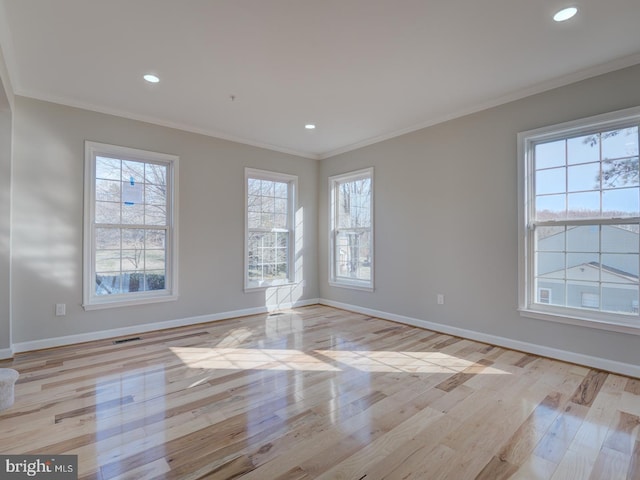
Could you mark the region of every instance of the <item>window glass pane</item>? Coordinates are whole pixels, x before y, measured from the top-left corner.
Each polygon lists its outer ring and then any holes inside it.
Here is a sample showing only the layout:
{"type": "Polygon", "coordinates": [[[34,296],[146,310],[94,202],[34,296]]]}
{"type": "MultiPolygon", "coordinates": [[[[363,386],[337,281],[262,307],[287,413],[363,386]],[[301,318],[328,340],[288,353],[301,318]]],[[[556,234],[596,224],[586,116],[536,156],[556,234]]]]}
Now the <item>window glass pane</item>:
{"type": "Polygon", "coordinates": [[[144,272],[138,271],[130,271],[122,273],[121,278],[122,292],[124,293],[144,291],[144,272]]]}
{"type": "Polygon", "coordinates": [[[144,246],[145,237],[145,233],[143,229],[136,229],[126,228],[122,230],[122,248],[127,249],[142,249],[144,246]]]}
{"type": "Polygon", "coordinates": [[[581,298],[581,306],[585,308],[590,308],[599,309],[600,305],[600,295],[596,293],[583,292],[581,298]]]}
{"type": "Polygon", "coordinates": [[[166,237],[166,232],[163,230],[146,230],[145,235],[145,248],[150,249],[165,249],[166,243],[165,241],[166,237]]]}
{"type": "Polygon", "coordinates": [[[567,140],[568,156],[568,164],[573,164],[593,162],[597,162],[600,160],[599,135],[591,135],[572,138],[567,140]]]}
{"type": "Polygon", "coordinates": [[[248,228],[250,229],[259,228],[259,227],[261,223],[261,214],[258,212],[253,212],[249,211],[247,219],[248,219],[248,228]]]}
{"type": "Polygon", "coordinates": [[[120,250],[96,250],[96,271],[105,272],[119,272],[121,267],[120,260],[120,250]]]}
{"type": "Polygon", "coordinates": [[[96,156],[96,179],[102,179],[121,180],[121,161],[117,159],[108,158],[104,157],[96,156]]]}
{"type": "Polygon", "coordinates": [[[277,214],[273,216],[273,224],[274,228],[282,229],[286,229],[287,227],[287,215],[285,214],[277,214]]]}
{"type": "Polygon", "coordinates": [[[166,186],[167,166],[157,164],[147,163],[145,166],[145,183],[160,186],[166,186]]]}
{"type": "Polygon", "coordinates": [[[568,202],[568,207],[567,218],[570,219],[596,218],[601,215],[600,208],[600,191],[596,192],[574,193],[567,194],[568,202]]]}
{"type": "Polygon", "coordinates": [[[546,226],[544,227],[536,227],[536,249],[539,251],[550,251],[563,252],[565,249],[565,226],[557,227],[550,227],[546,226]]]}
{"type": "Polygon", "coordinates": [[[121,202],[121,191],[120,193],[121,181],[105,180],[96,179],[96,200],[102,201],[117,202],[121,202]]]}
{"type": "MultiPolygon", "coordinates": [[[[88,270],[95,273],[95,286],[91,285],[91,294],[85,301],[90,305],[92,296],[121,295],[148,290],[165,290],[167,265],[170,261],[170,253],[167,249],[166,238],[171,232],[168,227],[147,229],[143,225],[158,225],[167,226],[167,209],[171,202],[170,194],[167,190],[167,174],[172,171],[168,163],[152,163],[124,158],[110,158],[96,155],[93,159],[96,175],[88,196],[96,199],[93,206],[94,218],[90,220],[95,226],[87,230],[93,239],[92,256],[84,259],[90,263],[88,270]],[[130,187],[131,180],[139,187],[136,192],[129,188],[128,197],[124,196],[124,186],[130,187]],[[108,228],[97,225],[113,225],[108,228]]],[[[125,148],[117,147],[119,156],[125,148]]],[[[110,146],[102,146],[108,151],[110,146]]]]}
{"type": "Polygon", "coordinates": [[[553,305],[565,306],[565,282],[562,280],[553,279],[542,277],[538,277],[536,280],[536,287],[537,295],[536,299],[537,303],[553,305]]]}
{"type": "Polygon", "coordinates": [[[163,205],[147,205],[144,210],[145,214],[144,221],[145,225],[167,225],[166,214],[166,207],[163,205]]]}
{"type": "Polygon", "coordinates": [[[288,198],[288,184],[283,182],[276,182],[275,185],[275,196],[278,198],[284,198],[284,199],[288,198]]]}
{"type": "Polygon", "coordinates": [[[144,201],[146,204],[159,205],[166,206],[166,187],[162,185],[156,185],[146,184],[145,187],[145,194],[144,201]]]}
{"type": "Polygon", "coordinates": [[[250,232],[248,236],[248,268],[247,277],[249,282],[267,285],[275,280],[282,281],[288,279],[288,258],[289,240],[290,236],[288,232],[250,232]]]}
{"type": "Polygon", "coordinates": [[[359,227],[368,228],[371,223],[371,179],[367,178],[347,182],[339,183],[337,187],[338,197],[338,226],[341,228],[355,228],[359,227]]]}
{"type": "Polygon", "coordinates": [[[122,249],[122,271],[136,271],[144,269],[144,250],[141,248],[134,249],[122,249]]]}
{"type": "Polygon", "coordinates": [[[639,253],[639,244],[638,225],[626,225],[622,226],[606,225],[602,227],[602,251],[606,253],[639,253]]]}
{"type": "Polygon", "coordinates": [[[567,250],[573,252],[600,252],[600,229],[598,225],[587,225],[589,226],[569,227],[567,233],[567,250]]]}
{"type": "Polygon", "coordinates": [[[602,133],[602,159],[613,159],[638,155],[638,127],[631,127],[605,132],[602,133]]]}
{"type": "Polygon", "coordinates": [[[145,290],[149,291],[160,290],[165,289],[165,270],[158,270],[156,271],[147,271],[145,274],[145,290]]]}
{"type": "Polygon", "coordinates": [[[602,192],[602,206],[603,214],[607,213],[607,216],[620,217],[620,216],[625,217],[640,216],[640,189],[636,187],[637,188],[628,188],[612,190],[606,190],[602,192]]]}
{"type": "Polygon", "coordinates": [[[288,203],[286,199],[276,199],[274,205],[275,209],[275,213],[285,215],[286,217],[287,211],[287,205],[288,203]]]}
{"type": "Polygon", "coordinates": [[[618,254],[602,253],[602,259],[603,281],[614,283],[625,283],[635,281],[638,279],[639,258],[638,254],[618,254]]]}
{"type": "Polygon", "coordinates": [[[116,294],[121,292],[121,279],[120,274],[114,274],[110,272],[96,272],[95,293],[97,295],[107,295],[116,294]]]}
{"type": "Polygon", "coordinates": [[[535,198],[536,206],[536,220],[552,220],[566,217],[566,197],[565,193],[560,195],[549,195],[539,196],[535,198]]]}
{"type": "Polygon", "coordinates": [[[131,205],[123,204],[122,213],[122,224],[144,224],[144,204],[139,204],[131,205]]]}
{"type": "Polygon", "coordinates": [[[119,203],[96,201],[95,206],[95,222],[99,224],[120,224],[121,220],[121,204],[119,203]]]}
{"type": "Polygon", "coordinates": [[[539,252],[536,256],[536,273],[539,277],[543,275],[555,278],[564,278],[565,274],[564,270],[565,266],[565,253],[545,252],[539,252]]]}
{"type": "Polygon", "coordinates": [[[600,185],[599,177],[600,173],[600,162],[596,163],[586,164],[568,167],[568,191],[571,192],[579,191],[600,190],[600,185]]]}
{"type": "Polygon", "coordinates": [[[144,183],[145,173],[145,164],[140,162],[123,160],[122,163],[122,181],[130,183],[133,179],[134,184],[144,183]]]}
{"type": "Polygon", "coordinates": [[[275,192],[274,191],[274,182],[265,180],[261,180],[261,195],[264,197],[273,197],[275,192]]]}
{"type": "Polygon", "coordinates": [[[95,231],[96,242],[96,247],[98,250],[111,249],[120,249],[120,229],[116,228],[96,228],[95,231]]]}
{"type": "Polygon", "coordinates": [[[340,231],[336,238],[336,276],[361,280],[371,280],[371,261],[370,238],[369,232],[340,231]]]}
{"type": "Polygon", "coordinates": [[[537,144],[535,147],[535,165],[537,170],[538,169],[561,166],[565,165],[565,140],[560,140],[558,141],[537,144]]]}
{"type": "Polygon", "coordinates": [[[536,171],[536,181],[535,188],[538,195],[543,194],[560,193],[566,191],[566,168],[554,168],[552,169],[536,171]]]}
{"type": "Polygon", "coordinates": [[[567,260],[566,279],[595,282],[600,281],[600,273],[599,254],[582,252],[580,253],[567,253],[567,260]]]}
{"type": "Polygon", "coordinates": [[[566,306],[573,308],[595,308],[593,307],[585,307],[585,297],[588,302],[595,303],[595,298],[599,298],[600,292],[600,285],[596,282],[580,282],[573,280],[575,281],[567,281],[567,301],[566,306]]]}
{"type": "Polygon", "coordinates": [[[638,285],[637,284],[602,284],[602,310],[615,313],[638,314],[638,285]]]}
{"type": "Polygon", "coordinates": [[[144,266],[145,270],[157,270],[161,269],[164,270],[165,266],[165,254],[164,250],[145,250],[145,261],[144,266]]]}
{"type": "Polygon", "coordinates": [[[602,175],[603,188],[613,188],[629,186],[639,186],[639,169],[638,156],[629,158],[614,160],[605,160],[602,165],[603,174],[602,175]]]}

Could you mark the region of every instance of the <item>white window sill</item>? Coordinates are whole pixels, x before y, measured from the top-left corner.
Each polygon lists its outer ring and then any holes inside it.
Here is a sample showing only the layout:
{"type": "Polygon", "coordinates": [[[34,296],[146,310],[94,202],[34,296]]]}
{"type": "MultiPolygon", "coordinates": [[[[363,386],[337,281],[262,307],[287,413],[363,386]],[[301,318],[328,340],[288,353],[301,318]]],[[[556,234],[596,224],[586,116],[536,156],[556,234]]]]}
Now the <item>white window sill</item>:
{"type": "Polygon", "coordinates": [[[366,284],[353,282],[354,283],[343,281],[339,281],[331,280],[328,282],[330,286],[342,288],[346,288],[363,291],[372,292],[374,291],[374,287],[370,284],[366,284]]]}
{"type": "Polygon", "coordinates": [[[614,332],[624,333],[636,335],[640,335],[640,318],[636,315],[617,315],[615,314],[603,315],[603,318],[589,318],[581,316],[579,310],[572,315],[525,308],[519,308],[520,316],[570,325],[574,325],[614,332]]]}
{"type": "Polygon", "coordinates": [[[244,291],[246,293],[257,292],[266,290],[272,288],[290,287],[294,287],[301,284],[299,282],[286,282],[282,283],[268,284],[263,285],[253,286],[245,286],[244,291]]]}
{"type": "Polygon", "coordinates": [[[82,305],[85,311],[97,310],[110,308],[134,306],[173,301],[178,300],[178,295],[164,295],[162,296],[157,296],[141,297],[126,299],[105,299],[105,301],[98,301],[82,305]]]}

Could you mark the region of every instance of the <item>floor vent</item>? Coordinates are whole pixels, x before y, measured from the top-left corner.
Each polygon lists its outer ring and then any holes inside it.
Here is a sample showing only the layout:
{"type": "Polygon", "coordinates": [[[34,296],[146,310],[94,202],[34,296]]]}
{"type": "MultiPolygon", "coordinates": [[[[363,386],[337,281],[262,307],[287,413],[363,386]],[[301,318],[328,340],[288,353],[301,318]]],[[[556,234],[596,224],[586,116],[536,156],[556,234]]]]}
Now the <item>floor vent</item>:
{"type": "Polygon", "coordinates": [[[141,340],[141,337],[133,337],[129,338],[116,340],[113,341],[113,344],[120,344],[134,341],[138,341],[141,340]]]}
{"type": "Polygon", "coordinates": [[[278,316],[284,315],[284,313],[282,312],[277,312],[269,314],[269,317],[278,316]]]}

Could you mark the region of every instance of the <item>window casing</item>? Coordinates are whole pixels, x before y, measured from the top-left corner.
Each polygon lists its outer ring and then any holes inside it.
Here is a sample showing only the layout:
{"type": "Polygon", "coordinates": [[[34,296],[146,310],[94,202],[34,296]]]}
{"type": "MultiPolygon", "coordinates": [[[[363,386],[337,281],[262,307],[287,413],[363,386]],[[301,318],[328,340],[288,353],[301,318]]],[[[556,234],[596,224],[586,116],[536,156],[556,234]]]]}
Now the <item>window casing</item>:
{"type": "Polygon", "coordinates": [[[329,177],[330,219],[330,262],[329,283],[335,286],[355,288],[373,291],[374,285],[374,256],[373,167],[345,174],[329,177]]]}
{"type": "Polygon", "coordinates": [[[296,278],[293,267],[295,250],[294,239],[295,198],[297,187],[297,176],[247,168],[245,172],[245,199],[246,203],[245,214],[245,290],[295,283],[296,278]]]}
{"type": "Polygon", "coordinates": [[[85,193],[83,306],[85,310],[177,300],[177,200],[178,157],[165,154],[85,141],[85,193]]]}
{"type": "Polygon", "coordinates": [[[520,257],[519,302],[522,315],[569,323],[640,334],[640,323],[637,307],[640,291],[640,185],[638,161],[640,138],[640,107],[518,134],[520,181],[520,257]]]}

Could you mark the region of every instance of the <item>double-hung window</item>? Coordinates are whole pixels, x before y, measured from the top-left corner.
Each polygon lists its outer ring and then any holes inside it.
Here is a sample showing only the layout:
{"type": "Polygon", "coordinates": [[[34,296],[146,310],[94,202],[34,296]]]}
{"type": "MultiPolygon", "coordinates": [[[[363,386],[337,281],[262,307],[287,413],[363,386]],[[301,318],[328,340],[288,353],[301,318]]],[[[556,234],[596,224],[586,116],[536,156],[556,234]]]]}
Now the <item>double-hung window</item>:
{"type": "Polygon", "coordinates": [[[295,273],[292,268],[294,250],[294,213],[297,176],[247,168],[245,172],[245,290],[291,283],[295,282],[295,273]]]}
{"type": "Polygon", "coordinates": [[[169,155],[92,142],[85,142],[85,210],[84,233],[84,285],[83,304],[85,309],[92,309],[173,300],[177,299],[177,249],[176,195],[178,166],[178,157],[169,155]]]}
{"type": "Polygon", "coordinates": [[[640,107],[519,134],[520,182],[520,308],[524,315],[581,324],[588,324],[595,327],[640,333],[640,320],[638,315],[640,255],[640,204],[639,153],[640,107]]]}
{"type": "Polygon", "coordinates": [[[331,285],[373,290],[373,266],[374,262],[373,245],[373,168],[363,170],[335,176],[329,177],[330,217],[330,272],[329,281],[331,285]]]}

